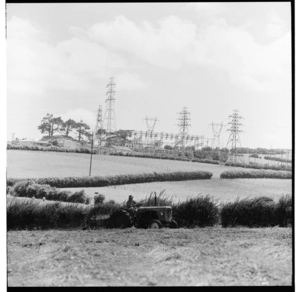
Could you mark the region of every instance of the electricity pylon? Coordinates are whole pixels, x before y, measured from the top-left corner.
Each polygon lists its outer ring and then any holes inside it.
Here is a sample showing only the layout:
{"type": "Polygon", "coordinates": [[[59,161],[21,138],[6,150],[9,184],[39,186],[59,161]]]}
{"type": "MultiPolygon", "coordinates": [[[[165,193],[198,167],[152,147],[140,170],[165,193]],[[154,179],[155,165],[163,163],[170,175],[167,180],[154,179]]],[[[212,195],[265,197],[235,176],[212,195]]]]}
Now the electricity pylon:
{"type": "Polygon", "coordinates": [[[154,134],[153,134],[155,126],[158,120],[157,117],[153,118],[150,118],[146,116],[145,120],[146,120],[147,129],[146,136],[146,143],[148,144],[152,144],[153,142],[154,134]]]}
{"type": "Polygon", "coordinates": [[[230,134],[226,147],[226,149],[228,145],[231,145],[228,158],[227,161],[231,164],[233,161],[236,165],[237,162],[244,164],[244,160],[243,155],[238,155],[237,152],[237,144],[241,145],[240,137],[239,133],[243,131],[238,128],[243,125],[239,121],[243,118],[239,115],[237,110],[234,110],[233,114],[228,117],[232,117],[232,121],[227,124],[231,124],[231,128],[226,130],[230,132],[230,134]]]}
{"type": "Polygon", "coordinates": [[[98,109],[96,123],[94,131],[95,135],[95,140],[99,141],[98,142],[99,147],[101,144],[101,139],[100,139],[102,134],[101,131],[103,128],[102,110],[102,106],[100,104],[98,109]],[[100,134],[99,132],[100,129],[100,134]]]}
{"type": "Polygon", "coordinates": [[[188,127],[189,127],[192,125],[188,122],[191,120],[190,117],[190,113],[188,112],[186,107],[184,107],[182,111],[179,113],[180,117],[178,118],[179,122],[177,125],[178,127],[179,125],[179,131],[177,141],[175,142],[175,146],[181,146],[182,149],[184,149],[186,144],[186,138],[188,135],[188,127]]]}
{"type": "Polygon", "coordinates": [[[212,126],[213,134],[214,137],[212,141],[212,148],[219,148],[220,150],[220,135],[223,127],[223,123],[213,123],[212,121],[212,124],[209,124],[212,126]]]}
{"type": "Polygon", "coordinates": [[[116,84],[114,82],[113,77],[111,77],[109,82],[107,86],[108,90],[106,94],[107,95],[106,104],[106,108],[104,116],[105,126],[106,132],[109,134],[115,131],[116,131],[116,121],[114,109],[114,104],[115,100],[114,95],[115,95],[115,91],[114,89],[116,84]]]}

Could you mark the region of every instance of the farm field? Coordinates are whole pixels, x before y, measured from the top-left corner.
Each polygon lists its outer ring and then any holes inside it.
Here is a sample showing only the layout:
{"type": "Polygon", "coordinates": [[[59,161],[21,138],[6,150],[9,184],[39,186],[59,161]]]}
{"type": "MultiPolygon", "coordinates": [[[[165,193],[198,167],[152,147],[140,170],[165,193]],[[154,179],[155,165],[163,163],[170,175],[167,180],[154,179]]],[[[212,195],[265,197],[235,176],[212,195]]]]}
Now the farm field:
{"type": "Polygon", "coordinates": [[[285,285],[290,286],[292,282],[292,229],[279,227],[254,229],[244,228],[217,228],[187,229],[168,229],[152,230],[136,229],[112,230],[77,230],[61,231],[57,230],[43,231],[11,231],[7,233],[8,251],[8,286],[133,286],[137,285],[148,286],[162,286],[166,285],[185,286],[238,286],[285,285]]]}
{"type": "MultiPolygon", "coordinates": [[[[191,181],[167,182],[150,183],[105,187],[106,188],[69,188],[65,189],[73,192],[84,189],[87,195],[92,199],[97,191],[106,196],[106,200],[112,199],[119,203],[125,202],[130,194],[134,195],[135,200],[143,199],[153,191],[159,192],[165,189],[165,194],[174,198],[174,201],[179,200],[185,200],[186,198],[199,195],[210,195],[221,202],[234,200],[238,197],[243,198],[250,196],[269,196],[277,199],[282,195],[291,194],[292,190],[292,180],[268,179],[236,179],[230,180],[220,179],[221,172],[228,170],[241,170],[241,168],[189,162],[154,159],[100,155],[93,155],[92,174],[101,176],[123,174],[132,174],[158,172],[181,171],[208,171],[214,173],[211,180],[191,181]]],[[[11,150],[7,152],[7,176],[15,178],[34,177],[44,177],[51,176],[55,177],[78,176],[88,176],[90,154],[85,154],[63,153],[15,150],[11,150]]],[[[250,169],[242,169],[248,171],[250,169]]]]}
{"type": "Polygon", "coordinates": [[[87,196],[91,198],[95,197],[95,192],[105,195],[107,201],[108,200],[112,199],[119,203],[121,203],[128,199],[128,195],[133,195],[136,201],[143,199],[151,193],[155,191],[158,195],[161,191],[165,190],[164,194],[173,198],[174,202],[179,201],[177,200],[184,201],[190,197],[194,197],[198,195],[208,195],[212,196],[220,202],[234,201],[238,196],[242,199],[247,197],[264,196],[268,196],[278,200],[282,195],[291,194],[292,192],[292,180],[268,179],[235,179],[231,180],[221,179],[214,179],[209,180],[200,180],[169,182],[158,182],[138,184],[115,186],[100,188],[68,188],[63,190],[69,190],[73,192],[84,189],[87,196]]]}
{"type": "MultiPolygon", "coordinates": [[[[32,151],[16,150],[7,150],[7,177],[12,178],[49,177],[89,176],[90,158],[90,154],[63,153],[55,152],[32,151]]],[[[219,178],[221,172],[228,170],[240,170],[241,168],[200,163],[166,160],[117,156],[99,155],[93,155],[92,172],[92,176],[102,176],[128,174],[135,174],[157,172],[190,171],[208,171],[213,173],[213,178],[219,178]]]]}

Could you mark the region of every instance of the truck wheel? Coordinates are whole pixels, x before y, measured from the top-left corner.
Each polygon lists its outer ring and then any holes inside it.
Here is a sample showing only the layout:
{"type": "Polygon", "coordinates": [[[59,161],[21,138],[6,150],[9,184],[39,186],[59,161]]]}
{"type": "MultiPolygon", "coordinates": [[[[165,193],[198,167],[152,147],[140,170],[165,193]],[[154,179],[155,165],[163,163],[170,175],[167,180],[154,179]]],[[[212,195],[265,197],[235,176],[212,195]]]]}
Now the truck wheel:
{"type": "Polygon", "coordinates": [[[179,227],[176,221],[175,220],[171,220],[170,227],[170,228],[174,229],[179,228],[179,227]]]}
{"type": "Polygon", "coordinates": [[[132,224],[132,220],[130,214],[125,210],[118,210],[112,214],[109,220],[109,226],[111,226],[113,228],[126,228],[131,226],[132,224]]]}
{"type": "Polygon", "coordinates": [[[152,229],[158,229],[162,228],[162,223],[158,220],[154,220],[149,224],[149,228],[152,229]]]}

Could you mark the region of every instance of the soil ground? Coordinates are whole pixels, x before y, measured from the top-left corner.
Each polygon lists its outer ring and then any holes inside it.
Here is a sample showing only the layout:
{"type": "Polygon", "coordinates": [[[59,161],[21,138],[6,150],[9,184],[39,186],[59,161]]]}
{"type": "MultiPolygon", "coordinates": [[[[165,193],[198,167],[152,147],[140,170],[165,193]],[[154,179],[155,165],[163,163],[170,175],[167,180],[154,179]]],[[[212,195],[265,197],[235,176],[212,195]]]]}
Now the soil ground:
{"type": "Polygon", "coordinates": [[[254,229],[244,228],[223,228],[215,227],[199,229],[170,229],[150,230],[138,229],[108,230],[79,230],[19,231],[11,231],[7,233],[8,253],[8,286],[149,286],[162,286],[166,285],[187,286],[219,286],[250,285],[254,286],[269,285],[292,285],[292,229],[279,227],[254,229]]]}

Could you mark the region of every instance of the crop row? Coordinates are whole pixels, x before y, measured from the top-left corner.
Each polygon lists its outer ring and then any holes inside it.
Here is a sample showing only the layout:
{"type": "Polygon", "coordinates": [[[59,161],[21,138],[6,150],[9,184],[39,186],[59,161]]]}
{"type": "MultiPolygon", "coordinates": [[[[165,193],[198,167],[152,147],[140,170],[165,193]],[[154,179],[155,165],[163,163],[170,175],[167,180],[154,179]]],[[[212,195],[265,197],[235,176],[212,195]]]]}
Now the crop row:
{"type": "MultiPolygon", "coordinates": [[[[233,227],[237,226],[258,227],[268,227],[275,226],[286,227],[294,224],[293,217],[294,219],[292,199],[290,195],[282,196],[276,203],[272,198],[264,197],[249,198],[241,200],[238,198],[233,202],[223,203],[219,205],[211,196],[199,196],[183,202],[175,203],[169,198],[160,195],[155,199],[160,206],[167,205],[172,206],[173,214],[173,218],[178,222],[179,226],[188,228],[212,226],[233,227]]],[[[109,215],[121,206],[112,202],[106,202],[87,208],[81,207],[78,205],[62,205],[58,203],[53,204],[41,205],[36,204],[29,201],[17,201],[7,204],[7,230],[31,229],[35,228],[44,229],[56,228],[83,227],[93,217],[97,215],[109,215]]],[[[155,197],[151,196],[143,201],[144,205],[153,205],[155,197]]]]}
{"type": "Polygon", "coordinates": [[[27,178],[17,179],[7,178],[7,186],[12,186],[17,182],[26,180],[30,180],[38,184],[47,184],[52,187],[63,188],[90,187],[105,187],[114,185],[133,184],[153,182],[170,181],[196,180],[203,179],[210,179],[213,173],[201,171],[196,171],[192,172],[180,172],[158,173],[151,173],[132,175],[123,175],[102,177],[98,176],[84,177],[68,177],[60,178],[54,177],[25,179],[27,178]]]}
{"type": "Polygon", "coordinates": [[[223,179],[227,179],[246,178],[251,178],[258,179],[262,178],[281,179],[292,179],[292,172],[278,171],[270,171],[263,170],[259,171],[226,171],[222,173],[221,172],[220,178],[223,179]]]}

